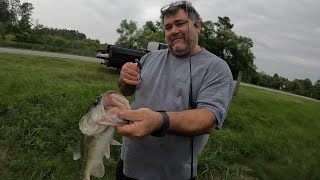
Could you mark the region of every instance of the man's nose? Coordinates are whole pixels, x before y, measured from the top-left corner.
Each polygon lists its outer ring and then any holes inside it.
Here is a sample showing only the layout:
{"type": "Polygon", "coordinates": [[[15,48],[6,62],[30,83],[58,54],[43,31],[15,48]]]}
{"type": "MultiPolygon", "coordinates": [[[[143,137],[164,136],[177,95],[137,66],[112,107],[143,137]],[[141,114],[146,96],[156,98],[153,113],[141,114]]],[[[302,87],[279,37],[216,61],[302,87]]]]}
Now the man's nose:
{"type": "Polygon", "coordinates": [[[172,26],[171,33],[172,34],[176,34],[180,32],[180,31],[179,27],[175,26],[172,26]]]}

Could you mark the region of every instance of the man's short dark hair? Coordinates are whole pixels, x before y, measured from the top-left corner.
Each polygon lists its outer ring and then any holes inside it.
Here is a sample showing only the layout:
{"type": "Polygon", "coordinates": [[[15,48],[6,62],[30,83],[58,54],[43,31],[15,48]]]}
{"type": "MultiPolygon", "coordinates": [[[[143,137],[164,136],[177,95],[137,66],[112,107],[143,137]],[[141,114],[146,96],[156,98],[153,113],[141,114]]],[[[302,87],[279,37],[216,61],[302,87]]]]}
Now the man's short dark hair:
{"type": "Polygon", "coordinates": [[[180,9],[184,10],[188,15],[188,18],[195,22],[199,20],[201,20],[200,17],[200,16],[196,10],[194,8],[191,3],[192,2],[184,1],[179,1],[172,3],[161,8],[161,15],[160,17],[163,23],[165,17],[172,16],[176,15],[180,9]]]}

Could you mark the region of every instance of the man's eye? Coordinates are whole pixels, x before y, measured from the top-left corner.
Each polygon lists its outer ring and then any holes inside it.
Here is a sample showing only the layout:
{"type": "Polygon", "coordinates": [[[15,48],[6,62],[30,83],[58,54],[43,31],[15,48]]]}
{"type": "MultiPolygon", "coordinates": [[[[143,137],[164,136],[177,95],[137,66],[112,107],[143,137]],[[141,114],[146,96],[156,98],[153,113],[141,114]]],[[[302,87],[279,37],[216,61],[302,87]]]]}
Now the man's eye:
{"type": "Polygon", "coordinates": [[[165,30],[170,30],[172,27],[173,26],[165,26],[165,30]]]}

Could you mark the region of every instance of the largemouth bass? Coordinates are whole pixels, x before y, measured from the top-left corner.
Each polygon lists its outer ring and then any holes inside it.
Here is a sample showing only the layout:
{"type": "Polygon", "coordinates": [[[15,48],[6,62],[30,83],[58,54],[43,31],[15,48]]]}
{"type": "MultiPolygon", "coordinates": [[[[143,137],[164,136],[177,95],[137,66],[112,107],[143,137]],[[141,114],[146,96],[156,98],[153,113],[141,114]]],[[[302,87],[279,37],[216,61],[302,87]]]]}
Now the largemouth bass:
{"type": "Polygon", "coordinates": [[[78,152],[74,153],[74,160],[82,158],[82,162],[81,177],[82,180],[90,180],[90,175],[97,177],[103,177],[105,173],[105,168],[103,162],[103,156],[109,159],[110,155],[110,145],[122,145],[113,139],[115,130],[115,126],[120,125],[127,124],[130,122],[125,120],[120,119],[116,116],[116,112],[131,109],[128,100],[124,96],[119,93],[112,90],[107,92],[99,98],[89,110],[81,119],[79,123],[79,127],[83,135],[79,144],[78,149],[80,149],[78,152]]]}

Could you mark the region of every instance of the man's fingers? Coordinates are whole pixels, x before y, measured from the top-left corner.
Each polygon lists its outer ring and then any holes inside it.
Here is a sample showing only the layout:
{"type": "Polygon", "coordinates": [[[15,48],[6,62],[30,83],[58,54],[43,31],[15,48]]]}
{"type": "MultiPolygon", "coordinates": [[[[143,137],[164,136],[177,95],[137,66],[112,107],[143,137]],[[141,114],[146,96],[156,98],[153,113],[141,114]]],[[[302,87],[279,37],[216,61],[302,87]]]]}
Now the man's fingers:
{"type": "Polygon", "coordinates": [[[116,128],[117,132],[123,135],[123,136],[127,136],[131,133],[132,129],[132,127],[129,127],[133,125],[131,124],[127,124],[129,125],[124,125],[116,126],[116,128]]]}
{"type": "Polygon", "coordinates": [[[133,85],[137,85],[139,82],[139,78],[136,79],[138,80],[132,80],[125,78],[123,78],[123,81],[127,84],[133,85]]]}
{"type": "Polygon", "coordinates": [[[137,124],[132,123],[131,124],[125,125],[116,126],[116,131],[122,135],[133,139],[136,139],[135,136],[137,130],[136,125],[137,124]]]}
{"type": "Polygon", "coordinates": [[[142,118],[140,113],[137,113],[137,110],[126,110],[128,111],[124,111],[120,112],[120,110],[117,114],[118,118],[127,120],[132,121],[141,121],[142,118]]]}
{"type": "MultiPolygon", "coordinates": [[[[123,69],[126,70],[124,72],[132,76],[137,76],[138,75],[140,70],[137,68],[134,69],[128,68],[123,69]]],[[[137,66],[136,64],[135,66],[137,66]]]]}
{"type": "Polygon", "coordinates": [[[149,134],[152,129],[155,129],[151,126],[152,124],[152,113],[154,112],[149,109],[145,108],[141,108],[137,110],[129,110],[118,112],[117,113],[118,118],[127,120],[131,121],[131,123],[127,125],[119,126],[117,129],[118,132],[123,135],[130,138],[136,139],[140,139],[144,137],[149,134]]]}
{"type": "Polygon", "coordinates": [[[122,78],[126,78],[132,80],[139,80],[140,78],[140,74],[138,73],[134,75],[126,73],[125,71],[121,76],[122,78]]]}
{"type": "Polygon", "coordinates": [[[126,137],[131,138],[129,139],[134,139],[138,140],[143,138],[146,135],[142,133],[137,126],[138,126],[137,124],[133,123],[132,123],[128,125],[118,126],[116,128],[117,132],[126,137]]]}
{"type": "Polygon", "coordinates": [[[133,76],[137,76],[139,74],[140,70],[137,66],[137,63],[126,63],[121,70],[122,73],[125,74],[133,76]]]}
{"type": "Polygon", "coordinates": [[[137,85],[140,79],[140,70],[137,66],[137,63],[134,63],[130,62],[123,65],[123,66],[120,73],[120,78],[127,84],[133,85],[137,85]]]}

